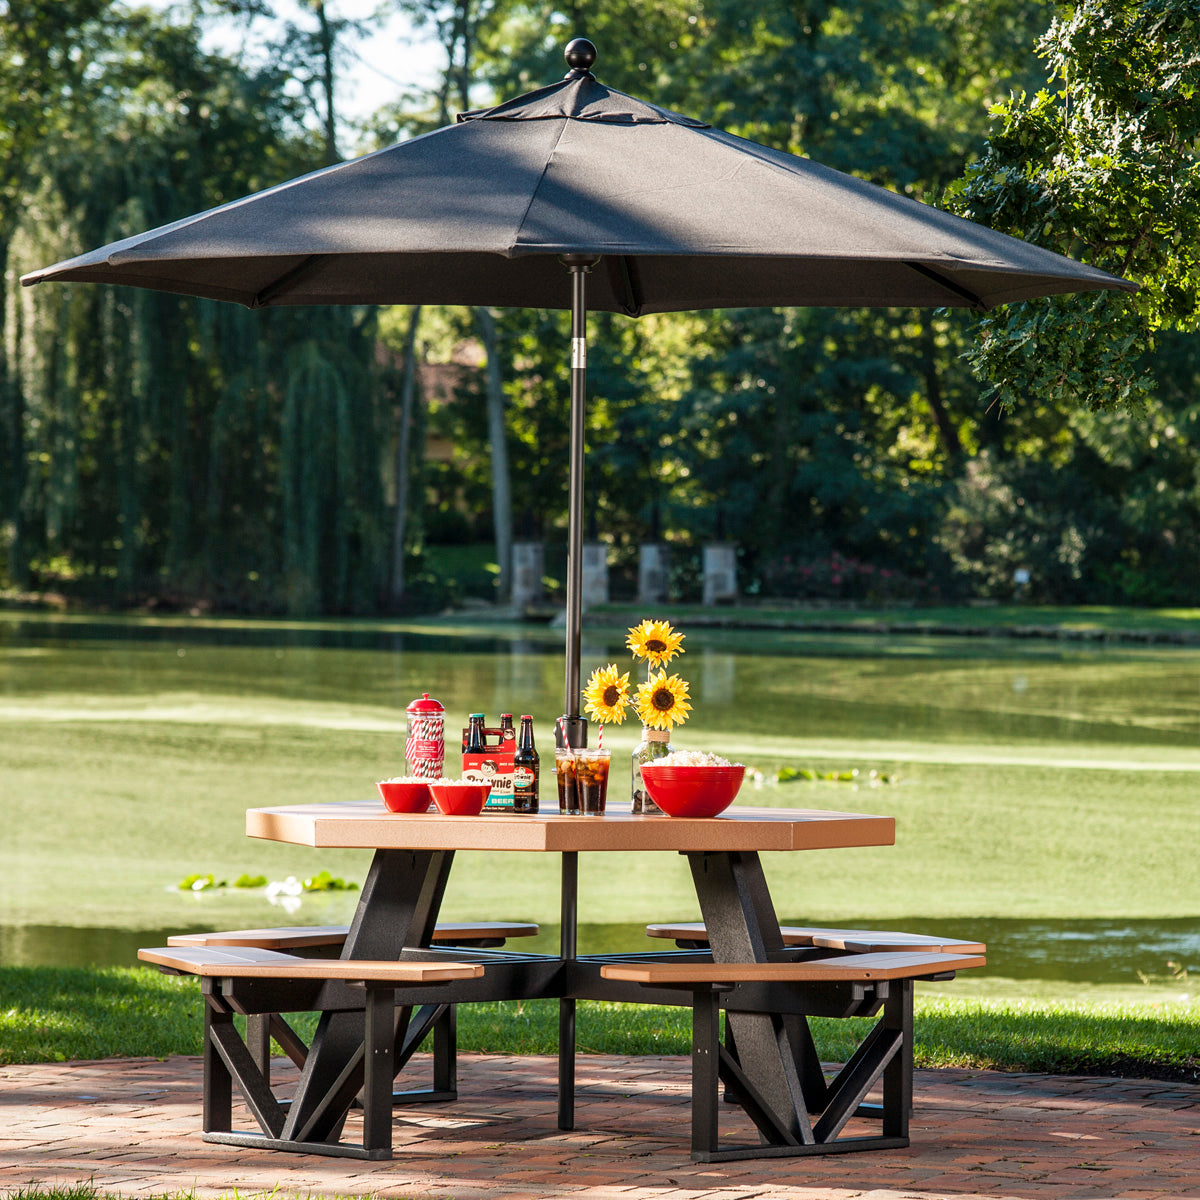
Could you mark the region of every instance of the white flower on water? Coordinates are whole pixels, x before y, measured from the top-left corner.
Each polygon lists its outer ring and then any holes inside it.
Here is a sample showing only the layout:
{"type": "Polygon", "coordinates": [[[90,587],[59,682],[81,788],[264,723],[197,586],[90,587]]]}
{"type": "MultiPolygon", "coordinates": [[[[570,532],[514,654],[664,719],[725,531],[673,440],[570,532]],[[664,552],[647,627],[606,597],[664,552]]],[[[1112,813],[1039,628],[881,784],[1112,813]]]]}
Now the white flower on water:
{"type": "Polygon", "coordinates": [[[301,905],[300,897],[303,891],[303,884],[292,875],[281,881],[271,881],[264,890],[268,900],[271,904],[284,908],[287,913],[294,913],[301,905]]]}

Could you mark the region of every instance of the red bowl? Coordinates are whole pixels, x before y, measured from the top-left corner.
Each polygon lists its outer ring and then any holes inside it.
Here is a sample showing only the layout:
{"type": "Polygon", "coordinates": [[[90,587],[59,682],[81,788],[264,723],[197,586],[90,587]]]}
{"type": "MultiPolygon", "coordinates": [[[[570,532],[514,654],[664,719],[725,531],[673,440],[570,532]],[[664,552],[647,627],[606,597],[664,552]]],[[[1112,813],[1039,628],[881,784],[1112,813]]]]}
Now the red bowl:
{"type": "Polygon", "coordinates": [[[489,795],[491,785],[487,783],[479,784],[450,784],[440,785],[433,782],[430,786],[436,808],[444,815],[476,816],[481,813],[489,795]]]}
{"type": "Polygon", "coordinates": [[[396,813],[423,813],[428,810],[431,800],[430,789],[427,782],[409,783],[379,781],[376,785],[385,806],[389,811],[396,813]]]}
{"type": "Polygon", "coordinates": [[[675,766],[647,763],[642,766],[642,777],[650,798],[668,815],[676,817],[706,818],[718,815],[732,803],[742,784],[746,769],[743,765],[727,766],[675,766]]]}

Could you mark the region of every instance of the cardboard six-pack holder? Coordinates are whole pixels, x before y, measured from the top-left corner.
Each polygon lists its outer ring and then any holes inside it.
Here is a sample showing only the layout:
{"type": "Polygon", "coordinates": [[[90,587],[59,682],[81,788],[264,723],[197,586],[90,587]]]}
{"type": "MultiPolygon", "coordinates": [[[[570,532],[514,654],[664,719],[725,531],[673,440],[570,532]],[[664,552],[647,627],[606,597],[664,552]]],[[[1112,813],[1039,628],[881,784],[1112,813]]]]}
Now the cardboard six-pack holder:
{"type": "Polygon", "coordinates": [[[514,757],[516,746],[515,729],[485,728],[484,733],[485,751],[472,753],[467,753],[468,729],[462,730],[462,779],[491,784],[491,789],[484,811],[512,811],[514,800],[514,757]]]}

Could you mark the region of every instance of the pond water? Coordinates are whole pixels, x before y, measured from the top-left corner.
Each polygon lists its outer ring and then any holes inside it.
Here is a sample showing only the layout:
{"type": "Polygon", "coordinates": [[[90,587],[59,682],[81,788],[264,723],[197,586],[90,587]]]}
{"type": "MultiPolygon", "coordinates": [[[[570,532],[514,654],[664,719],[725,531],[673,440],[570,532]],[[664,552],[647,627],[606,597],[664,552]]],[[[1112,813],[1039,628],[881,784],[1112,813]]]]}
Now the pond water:
{"type": "MultiPolygon", "coordinates": [[[[1064,920],[1046,921],[973,918],[965,930],[960,923],[931,920],[910,922],[905,929],[950,936],[965,932],[988,945],[988,973],[1008,980],[1043,981],[1129,987],[1151,980],[1164,986],[1174,973],[1200,975],[1200,919],[1162,920],[1064,920]]],[[[53,966],[132,965],[139,947],[165,945],[168,935],[212,929],[212,923],[192,926],[181,923],[161,929],[135,929],[57,926],[0,926],[0,964],[53,966]]],[[[623,952],[632,948],[667,949],[672,943],[647,940],[640,924],[582,925],[578,931],[580,953],[623,952]]],[[[544,923],[537,939],[523,939],[511,947],[545,953],[557,953],[559,927],[544,923]]]]}
{"type": "MultiPolygon", "coordinates": [[[[898,846],[845,859],[796,854],[769,875],[778,906],[787,919],[967,935],[989,941],[991,970],[1008,978],[1128,982],[1178,969],[1200,970],[1200,871],[1194,849],[1196,783],[1200,782],[1200,653],[1187,649],[952,639],[696,631],[674,667],[691,683],[694,714],[674,742],[729,752],[761,770],[767,786],[742,795],[749,802],[896,814],[898,846]],[[854,782],[771,786],[778,768],[859,771],[854,782]]],[[[259,896],[182,898],[173,885],[190,872],[296,874],[326,866],[353,879],[363,857],[341,851],[318,863],[240,835],[241,812],[254,804],[353,797],[373,779],[403,771],[403,705],[425,690],[444,701],[453,724],[471,710],[533,712],[544,754],[562,691],[562,633],[537,627],[90,619],[0,615],[0,963],[130,963],[137,948],[184,929],[282,921],[259,896]]],[[[617,863],[592,885],[609,920],[584,926],[584,950],[628,946],[646,920],[693,918],[686,879],[647,871],[641,862],[617,863]]],[[[538,919],[551,946],[557,914],[553,876],[524,862],[483,872],[450,914],[538,919]]],[[[608,661],[629,665],[621,628],[585,630],[584,671],[608,661]]],[[[604,735],[619,757],[637,738],[628,724],[604,735]]],[[[340,920],[354,902],[351,894],[320,901],[340,920]]],[[[309,898],[299,921],[319,919],[309,898]]]]}

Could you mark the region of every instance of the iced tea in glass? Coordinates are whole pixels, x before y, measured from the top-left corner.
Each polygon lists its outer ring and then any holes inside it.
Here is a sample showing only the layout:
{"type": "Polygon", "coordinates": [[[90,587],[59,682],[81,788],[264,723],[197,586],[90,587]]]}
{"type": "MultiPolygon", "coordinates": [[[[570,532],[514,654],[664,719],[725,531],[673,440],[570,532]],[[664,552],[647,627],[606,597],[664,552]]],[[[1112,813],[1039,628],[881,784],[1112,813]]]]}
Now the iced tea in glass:
{"type": "Polygon", "coordinates": [[[576,815],[580,813],[577,785],[576,756],[578,752],[569,747],[555,747],[555,771],[557,783],[559,803],[559,811],[561,815],[576,815]]]}
{"type": "Polygon", "coordinates": [[[583,815],[604,815],[611,757],[611,751],[600,749],[577,749],[575,753],[575,772],[579,811],[583,815]]]}

